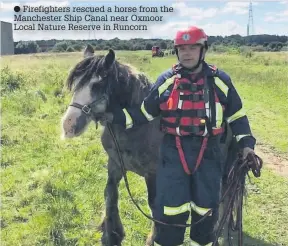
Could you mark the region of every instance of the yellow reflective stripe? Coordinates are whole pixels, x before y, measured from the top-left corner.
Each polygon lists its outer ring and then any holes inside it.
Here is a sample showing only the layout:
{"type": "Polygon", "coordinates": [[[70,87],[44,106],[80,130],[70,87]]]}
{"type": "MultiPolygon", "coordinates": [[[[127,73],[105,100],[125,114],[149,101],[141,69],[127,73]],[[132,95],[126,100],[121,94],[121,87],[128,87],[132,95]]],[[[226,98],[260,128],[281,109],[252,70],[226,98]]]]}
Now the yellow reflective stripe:
{"type": "MultiPolygon", "coordinates": [[[[154,246],[161,246],[161,245],[157,243],[154,241],[154,246]]],[[[183,244],[179,245],[176,246],[183,246],[183,244]]]]}
{"type": "Polygon", "coordinates": [[[150,121],[154,119],[154,117],[147,112],[145,106],[144,101],[143,101],[141,106],[141,110],[144,115],[148,121],[150,121]]]}
{"type": "Polygon", "coordinates": [[[221,105],[221,103],[217,102],[215,103],[216,107],[215,106],[216,110],[216,128],[220,128],[222,124],[223,118],[223,109],[221,105]]]}
{"type": "Polygon", "coordinates": [[[123,111],[125,115],[126,121],[126,129],[128,129],[133,127],[133,121],[130,115],[126,109],[124,107],[123,111]]]}
{"type": "MultiPolygon", "coordinates": [[[[202,215],[202,216],[206,214],[208,212],[209,212],[210,209],[208,208],[204,208],[196,206],[197,205],[193,202],[191,202],[191,206],[194,211],[200,215],[202,215]]],[[[210,213],[209,216],[212,216],[212,213],[210,213]]]]}
{"type": "Polygon", "coordinates": [[[177,215],[185,212],[190,211],[191,207],[190,208],[190,203],[186,203],[182,205],[177,207],[170,207],[164,206],[164,214],[167,215],[177,215]]]}
{"type": "Polygon", "coordinates": [[[194,242],[191,238],[190,243],[189,245],[192,246],[202,246],[199,244],[195,241],[194,242]]]}
{"type": "Polygon", "coordinates": [[[227,98],[229,88],[228,87],[222,80],[217,77],[215,77],[215,83],[218,87],[225,95],[227,98]]]}
{"type": "Polygon", "coordinates": [[[227,122],[230,123],[244,116],[246,116],[244,109],[243,108],[241,109],[231,116],[227,118],[227,122]]]}
{"type": "MultiPolygon", "coordinates": [[[[158,89],[158,96],[160,97],[162,93],[166,91],[166,90],[170,85],[174,83],[174,77],[167,79],[158,89]]],[[[142,101],[141,110],[141,111],[144,115],[148,121],[150,121],[154,119],[154,117],[148,113],[145,107],[144,101],[143,103],[142,101]]]]}
{"type": "MultiPolygon", "coordinates": [[[[164,214],[167,215],[176,215],[189,211],[189,213],[191,208],[197,213],[202,216],[206,214],[206,213],[210,211],[210,209],[208,208],[204,208],[196,206],[197,205],[193,202],[189,202],[191,203],[186,203],[177,207],[170,207],[164,206],[164,214]]],[[[212,213],[208,215],[211,216],[212,214],[212,213]]]]}
{"type": "MultiPolygon", "coordinates": [[[[202,246],[200,244],[195,241],[194,242],[191,238],[190,240],[190,244],[188,245],[193,246],[202,246]]],[[[210,243],[209,243],[203,246],[212,246],[213,244],[213,242],[212,242],[210,243]]]]}
{"type": "Polygon", "coordinates": [[[247,135],[237,135],[236,137],[236,141],[239,142],[242,138],[248,136],[252,136],[249,134],[245,134],[247,135]]]}
{"type": "Polygon", "coordinates": [[[160,97],[162,93],[166,91],[169,86],[174,83],[174,77],[172,77],[168,79],[158,88],[159,97],[160,97]]]}

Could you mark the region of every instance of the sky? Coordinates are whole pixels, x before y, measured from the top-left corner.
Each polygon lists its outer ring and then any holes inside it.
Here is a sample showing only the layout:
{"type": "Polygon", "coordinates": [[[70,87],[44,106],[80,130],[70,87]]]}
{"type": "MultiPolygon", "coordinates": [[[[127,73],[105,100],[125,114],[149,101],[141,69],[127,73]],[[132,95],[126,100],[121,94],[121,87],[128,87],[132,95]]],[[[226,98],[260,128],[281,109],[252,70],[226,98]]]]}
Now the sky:
{"type": "MultiPolygon", "coordinates": [[[[143,1],[137,0],[133,1],[91,0],[55,0],[51,1],[29,0],[22,2],[10,0],[2,0],[0,3],[0,20],[12,23],[14,41],[20,41],[50,39],[111,39],[117,37],[120,39],[143,38],[156,38],[173,39],[178,30],[192,25],[202,27],[208,36],[226,36],[236,34],[246,37],[249,15],[249,0],[244,0],[235,2],[231,1],[206,1],[184,0],[147,0],[143,1]],[[32,12],[24,11],[24,6],[37,7],[41,6],[48,7],[70,7],[70,12],[54,12],[46,14],[42,12],[32,12]],[[46,22],[15,21],[15,15],[24,17],[31,16],[61,16],[61,21],[46,22]],[[119,22],[111,21],[107,22],[91,21],[85,21],[85,15],[100,16],[107,16],[108,20],[113,16],[122,16],[128,20],[119,22]],[[114,23],[122,25],[147,25],[148,30],[137,31],[133,30],[129,31],[125,30],[113,30],[114,23]],[[82,31],[72,30],[68,30],[68,24],[87,25],[100,25],[100,30],[82,31]],[[73,7],[100,7],[104,8],[105,12],[72,12],[73,7]],[[65,30],[52,31],[42,30],[37,30],[38,24],[42,24],[49,25],[65,25],[65,30]],[[154,21],[146,22],[133,20],[139,16],[162,17],[162,21],[154,21]],[[115,12],[115,6],[120,7],[136,7],[137,12],[115,12]],[[64,15],[76,16],[82,18],[82,22],[64,21],[64,15]],[[139,12],[140,6],[154,8],[158,12],[139,12]],[[35,24],[36,30],[16,30],[33,24],[35,24]],[[160,6],[166,6],[174,12],[160,12],[160,6]],[[103,30],[103,24],[111,25],[111,30],[103,30]],[[14,12],[14,6],[20,6],[21,9],[19,13],[14,12]],[[112,12],[108,12],[108,7],[112,7],[112,12]]],[[[252,1],[253,21],[253,34],[288,35],[288,0],[281,0],[277,1],[252,1]]]]}

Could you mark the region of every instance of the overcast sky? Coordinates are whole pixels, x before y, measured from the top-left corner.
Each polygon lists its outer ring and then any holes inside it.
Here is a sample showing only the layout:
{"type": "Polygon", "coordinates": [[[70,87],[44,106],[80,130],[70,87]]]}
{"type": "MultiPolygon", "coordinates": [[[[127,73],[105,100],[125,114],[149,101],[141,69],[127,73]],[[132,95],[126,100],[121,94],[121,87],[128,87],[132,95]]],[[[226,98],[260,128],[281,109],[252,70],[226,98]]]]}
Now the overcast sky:
{"type": "MultiPolygon", "coordinates": [[[[148,31],[134,32],[136,31],[102,31],[103,23],[95,22],[83,22],[80,24],[101,24],[101,31],[96,31],[19,31],[13,30],[14,41],[25,40],[58,39],[110,39],[116,37],[121,39],[140,38],[167,38],[172,39],[178,29],[184,27],[191,25],[197,25],[203,28],[208,35],[220,35],[222,36],[235,34],[246,35],[249,12],[249,1],[240,1],[236,2],[228,1],[204,1],[170,0],[154,1],[156,0],[134,1],[101,1],[97,0],[89,1],[69,1],[65,0],[43,1],[31,1],[20,2],[9,0],[2,0],[0,3],[0,20],[8,22],[15,23],[19,26],[22,24],[31,24],[22,22],[14,22],[14,6],[18,5],[23,8],[24,5],[35,6],[76,6],[87,6],[100,7],[104,5],[105,9],[116,6],[131,7],[136,6],[157,7],[159,11],[161,6],[173,7],[173,13],[151,13],[148,15],[154,15],[163,16],[163,21],[159,22],[141,23],[148,25],[148,31]]],[[[253,2],[253,12],[254,34],[269,34],[288,35],[288,0],[286,1],[261,1],[253,2]]],[[[138,24],[141,22],[131,22],[130,17],[134,13],[121,13],[125,16],[127,15],[130,21],[118,23],[121,24],[138,24]]],[[[37,14],[41,16],[46,15],[43,13],[25,13],[21,10],[17,15],[30,16],[37,14]]],[[[120,13],[92,13],[94,16],[99,15],[104,16],[108,14],[108,18],[112,15],[122,15],[120,13]]],[[[84,17],[87,13],[73,13],[58,13],[55,15],[74,14],[84,17]]],[[[62,22],[41,22],[45,24],[66,24],[62,22]]],[[[138,11],[137,15],[147,15],[147,13],[139,13],[138,11]]],[[[51,13],[46,16],[52,15],[56,13],[51,13]]],[[[36,26],[40,22],[35,22],[36,26]]],[[[113,28],[113,23],[109,23],[113,28]]]]}

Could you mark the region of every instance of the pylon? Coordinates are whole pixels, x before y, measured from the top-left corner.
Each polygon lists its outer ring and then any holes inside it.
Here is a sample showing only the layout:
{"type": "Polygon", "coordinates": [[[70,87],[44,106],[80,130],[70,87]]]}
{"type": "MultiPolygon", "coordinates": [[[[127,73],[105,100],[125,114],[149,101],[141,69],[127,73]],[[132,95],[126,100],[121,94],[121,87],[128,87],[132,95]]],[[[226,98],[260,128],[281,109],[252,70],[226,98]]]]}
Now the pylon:
{"type": "Polygon", "coordinates": [[[247,27],[247,36],[252,35],[254,35],[254,30],[253,15],[252,3],[250,0],[249,9],[249,15],[247,27]]]}

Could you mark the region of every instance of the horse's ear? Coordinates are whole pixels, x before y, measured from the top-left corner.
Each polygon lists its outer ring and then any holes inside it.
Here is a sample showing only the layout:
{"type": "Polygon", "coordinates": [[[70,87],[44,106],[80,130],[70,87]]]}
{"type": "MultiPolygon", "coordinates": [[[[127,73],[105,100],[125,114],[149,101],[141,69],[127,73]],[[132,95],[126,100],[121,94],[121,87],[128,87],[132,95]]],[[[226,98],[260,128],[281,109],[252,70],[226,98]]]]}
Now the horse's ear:
{"type": "Polygon", "coordinates": [[[115,53],[113,49],[109,49],[109,51],[107,55],[105,56],[105,60],[104,65],[106,69],[109,69],[114,62],[115,60],[115,53]]]}
{"type": "Polygon", "coordinates": [[[84,58],[90,57],[94,55],[94,51],[93,47],[89,44],[88,44],[85,49],[84,52],[84,58]]]}

